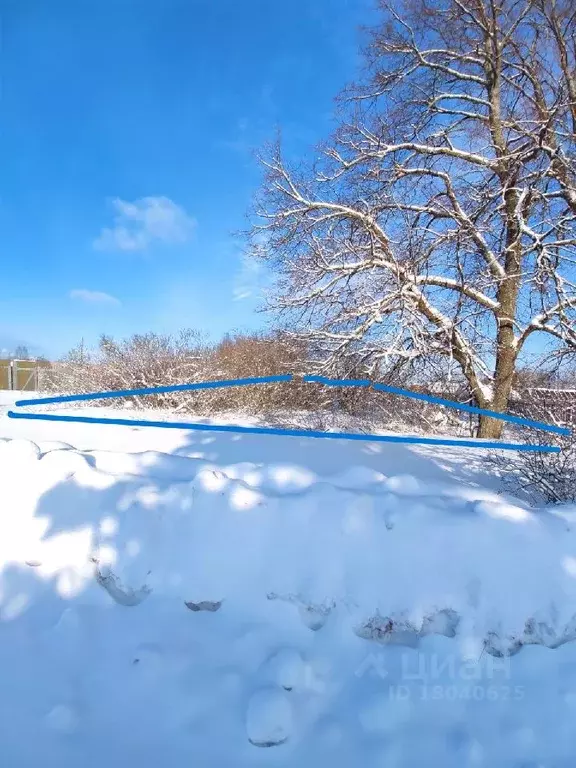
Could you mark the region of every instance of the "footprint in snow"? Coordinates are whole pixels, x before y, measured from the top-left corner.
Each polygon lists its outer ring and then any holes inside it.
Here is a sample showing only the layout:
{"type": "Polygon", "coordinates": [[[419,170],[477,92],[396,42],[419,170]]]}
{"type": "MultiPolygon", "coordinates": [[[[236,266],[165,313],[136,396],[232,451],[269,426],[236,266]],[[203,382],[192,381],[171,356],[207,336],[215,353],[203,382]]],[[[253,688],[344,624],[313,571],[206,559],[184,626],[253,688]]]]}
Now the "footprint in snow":
{"type": "Polygon", "coordinates": [[[110,571],[103,573],[97,565],[95,568],[95,576],[97,583],[105,589],[115,602],[121,605],[132,607],[140,604],[151,592],[151,588],[145,585],[136,590],[129,587],[124,586],[116,576],[110,571]]]}
{"type": "Polygon", "coordinates": [[[280,745],[287,741],[291,734],[293,725],[293,717],[292,708],[287,696],[284,692],[275,688],[263,688],[254,693],[249,702],[246,719],[246,727],[248,739],[252,745],[259,747],[270,747],[280,745]]]}

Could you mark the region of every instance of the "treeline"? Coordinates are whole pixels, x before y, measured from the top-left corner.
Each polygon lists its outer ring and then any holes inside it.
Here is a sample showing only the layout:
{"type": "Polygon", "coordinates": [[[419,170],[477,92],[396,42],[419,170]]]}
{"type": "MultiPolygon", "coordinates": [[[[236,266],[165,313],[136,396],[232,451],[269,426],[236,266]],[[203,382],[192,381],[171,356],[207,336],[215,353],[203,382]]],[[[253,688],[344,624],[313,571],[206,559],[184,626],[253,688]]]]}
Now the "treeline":
{"type": "MultiPolygon", "coordinates": [[[[269,419],[289,414],[289,421],[304,424],[313,428],[338,427],[338,417],[349,416],[366,423],[366,427],[466,435],[476,435],[478,426],[477,417],[428,403],[362,388],[338,388],[306,384],[300,378],[301,374],[322,372],[322,354],[307,342],[282,332],[229,334],[217,342],[208,342],[195,330],[184,330],[176,334],[144,333],[120,340],[103,335],[93,350],[81,343],[48,369],[42,369],[41,389],[64,394],[149,388],[212,380],[271,376],[293,372],[297,378],[292,382],[128,397],[116,400],[94,401],[87,404],[144,409],[163,409],[176,413],[193,413],[207,416],[229,412],[240,412],[269,419]]],[[[448,376],[441,366],[419,371],[404,369],[367,371],[360,361],[351,369],[349,361],[347,370],[331,369],[326,375],[336,378],[368,378],[462,402],[475,403],[464,380],[448,376]]],[[[524,397],[530,388],[567,386],[572,380],[561,381],[558,375],[522,367],[517,373],[511,410],[523,415],[527,406],[531,414],[542,407],[524,397]]],[[[557,418],[549,403],[545,420],[557,418]]]]}
{"type": "MultiPolygon", "coordinates": [[[[103,335],[94,349],[90,349],[82,342],[42,375],[41,389],[62,394],[137,389],[211,380],[270,376],[291,373],[297,378],[292,382],[141,396],[87,403],[126,407],[127,402],[137,409],[165,409],[178,413],[209,415],[235,411],[266,417],[286,413],[316,414],[310,427],[329,427],[337,423],[338,416],[354,416],[381,428],[409,428],[416,431],[441,431],[470,433],[475,428],[468,417],[426,403],[359,388],[338,388],[306,384],[299,377],[305,373],[319,373],[321,356],[307,343],[280,332],[269,333],[229,334],[216,343],[208,343],[195,330],[185,330],[175,334],[144,333],[120,340],[103,335]]],[[[375,378],[464,401],[468,398],[467,387],[451,385],[448,392],[442,392],[441,380],[428,386],[398,372],[370,376],[360,363],[345,370],[331,370],[327,375],[338,378],[375,378]]]]}
{"type": "MultiPolygon", "coordinates": [[[[213,380],[271,376],[288,373],[302,373],[306,364],[306,350],[301,343],[281,334],[229,334],[217,343],[207,343],[197,331],[187,329],[175,334],[144,333],[120,340],[103,335],[94,349],[88,349],[82,342],[52,367],[43,378],[42,389],[64,393],[137,389],[213,380]]],[[[107,405],[125,405],[127,401],[139,408],[156,408],[210,414],[216,412],[238,410],[262,413],[287,408],[309,409],[321,407],[322,401],[310,386],[297,381],[288,387],[284,384],[273,384],[131,397],[116,401],[106,400],[107,405]]]]}

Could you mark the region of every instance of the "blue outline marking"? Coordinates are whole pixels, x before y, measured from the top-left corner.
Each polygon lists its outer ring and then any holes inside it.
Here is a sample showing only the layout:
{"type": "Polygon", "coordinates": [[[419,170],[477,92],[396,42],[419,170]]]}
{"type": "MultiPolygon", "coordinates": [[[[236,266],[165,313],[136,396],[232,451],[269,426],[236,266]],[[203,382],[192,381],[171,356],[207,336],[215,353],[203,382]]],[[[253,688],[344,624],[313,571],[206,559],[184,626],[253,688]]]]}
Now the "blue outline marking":
{"type": "MultiPolygon", "coordinates": [[[[378,391],[382,391],[401,396],[433,403],[447,407],[471,413],[489,416],[496,419],[562,435],[569,436],[571,433],[569,429],[511,415],[480,408],[437,397],[378,383],[372,383],[373,388],[378,391]]],[[[319,376],[305,376],[303,381],[308,382],[319,383],[330,386],[366,386],[371,384],[363,380],[343,380],[329,379],[319,376]]]]}
{"type": "MultiPolygon", "coordinates": [[[[561,449],[556,446],[506,443],[429,437],[410,437],[399,435],[380,435],[353,433],[339,433],[263,427],[245,427],[229,425],[211,425],[195,423],[121,419],[44,414],[7,411],[8,418],[98,424],[109,424],[125,426],[169,428],[208,431],[318,438],[361,440],[365,441],[449,446],[554,453],[560,453],[561,449]]],[[[73,395],[50,397],[16,401],[15,406],[40,405],[67,402],[73,402],[140,395],[253,385],[277,382],[289,382],[295,378],[292,374],[204,382],[127,390],[120,390],[73,395]]],[[[309,375],[303,377],[303,382],[318,383],[330,386],[345,386],[372,387],[378,391],[383,391],[402,396],[434,403],[455,409],[477,414],[484,414],[497,419],[563,435],[571,435],[570,429],[475,407],[440,398],[365,380],[343,379],[331,379],[321,376],[309,375]]]]}
{"type": "Polygon", "coordinates": [[[42,405],[63,402],[71,402],[131,396],[205,389],[263,384],[266,383],[290,381],[294,378],[292,374],[273,376],[203,382],[128,390],[121,390],[62,396],[58,396],[16,401],[14,406],[42,405]]]}
{"type": "Polygon", "coordinates": [[[492,442],[424,437],[415,437],[396,435],[378,435],[355,433],[337,433],[264,427],[248,427],[228,425],[219,425],[179,422],[171,422],[90,417],[58,415],[34,413],[18,413],[9,410],[7,414],[10,418],[93,424],[108,424],[133,427],[153,427],[215,432],[273,435],[310,438],[359,440],[357,441],[400,443],[507,450],[533,452],[560,453],[560,448],[554,446],[492,442]]]}

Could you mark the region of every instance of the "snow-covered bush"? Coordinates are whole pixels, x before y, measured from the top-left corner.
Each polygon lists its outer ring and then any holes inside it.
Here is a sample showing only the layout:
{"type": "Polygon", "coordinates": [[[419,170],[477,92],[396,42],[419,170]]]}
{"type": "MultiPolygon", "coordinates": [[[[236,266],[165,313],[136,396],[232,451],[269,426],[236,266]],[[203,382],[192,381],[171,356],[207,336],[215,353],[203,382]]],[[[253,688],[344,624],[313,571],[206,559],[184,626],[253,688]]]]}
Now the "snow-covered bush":
{"type": "MultiPolygon", "coordinates": [[[[335,379],[376,379],[385,383],[463,402],[470,400],[465,386],[450,386],[439,376],[424,387],[422,371],[405,372],[401,370],[371,376],[360,363],[354,368],[323,370],[313,349],[286,334],[278,333],[228,335],[215,344],[205,343],[196,331],[186,330],[176,335],[150,333],[134,335],[121,341],[103,335],[95,349],[87,349],[82,343],[44,373],[39,389],[63,394],[138,389],[205,381],[272,376],[289,373],[296,374],[293,382],[150,395],[101,401],[108,406],[126,407],[127,403],[138,409],[165,409],[175,413],[192,413],[204,416],[236,412],[263,418],[267,423],[311,429],[368,432],[380,429],[426,433],[469,435],[474,433],[476,422],[456,411],[423,401],[405,398],[369,387],[337,387],[302,382],[301,374],[320,373],[335,379]]],[[[89,406],[99,405],[99,401],[88,401],[89,406]]]]}
{"type": "MultiPolygon", "coordinates": [[[[81,343],[47,372],[40,385],[41,390],[63,393],[83,393],[97,391],[129,390],[214,380],[260,377],[299,372],[305,356],[296,343],[277,335],[241,334],[226,337],[215,345],[204,343],[197,331],[185,330],[176,335],[151,333],[137,334],[120,341],[102,335],[96,349],[90,351],[81,343]]],[[[246,411],[254,414],[297,408],[307,410],[321,406],[324,400],[316,388],[296,380],[288,388],[284,383],[177,393],[165,393],[106,401],[107,405],[125,405],[127,401],[137,408],[161,408],[175,411],[209,414],[227,411],[246,411]]]]}
{"type": "Polygon", "coordinates": [[[526,491],[537,504],[542,501],[553,503],[576,501],[576,439],[572,437],[564,439],[551,438],[546,441],[550,444],[558,444],[562,449],[560,454],[542,453],[521,453],[515,456],[493,454],[489,460],[495,464],[504,483],[512,492],[526,491]]]}
{"type": "Polygon", "coordinates": [[[547,390],[544,397],[544,390],[526,390],[517,394],[514,410],[518,415],[544,422],[568,427],[572,433],[568,438],[549,433],[531,434],[525,441],[534,444],[546,444],[559,446],[561,450],[560,454],[533,452],[519,453],[518,454],[498,452],[491,453],[487,461],[494,466],[506,486],[513,492],[526,491],[536,503],[545,502],[554,503],[576,501],[576,422],[575,415],[576,392],[572,393],[572,406],[566,403],[568,391],[547,390]]]}
{"type": "MultiPolygon", "coordinates": [[[[41,388],[49,391],[82,393],[96,391],[126,390],[169,385],[200,380],[206,348],[198,333],[192,330],[184,330],[176,335],[151,333],[137,334],[120,341],[104,335],[100,339],[96,350],[88,350],[82,342],[59,362],[54,364],[41,383],[41,388]]],[[[167,393],[150,397],[146,401],[136,396],[131,398],[132,404],[142,407],[178,407],[182,402],[182,394],[167,393]]],[[[108,400],[108,405],[116,404],[108,400]]],[[[125,404],[125,400],[117,402],[125,404]]]]}

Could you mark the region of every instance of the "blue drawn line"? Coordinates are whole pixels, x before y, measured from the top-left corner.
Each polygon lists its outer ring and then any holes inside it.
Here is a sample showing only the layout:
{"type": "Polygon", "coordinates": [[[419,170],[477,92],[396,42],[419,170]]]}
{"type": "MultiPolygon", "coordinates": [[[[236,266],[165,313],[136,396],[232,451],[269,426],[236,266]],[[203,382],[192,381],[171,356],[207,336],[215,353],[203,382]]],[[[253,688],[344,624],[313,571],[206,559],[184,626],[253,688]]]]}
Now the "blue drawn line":
{"type": "Polygon", "coordinates": [[[7,414],[9,418],[92,424],[107,424],[134,427],[151,427],[216,432],[248,434],[275,435],[294,437],[356,440],[360,441],[431,445],[533,452],[560,453],[560,448],[555,446],[507,443],[427,437],[415,437],[396,435],[379,435],[355,433],[344,433],[262,427],[247,427],[231,425],[219,425],[179,422],[172,422],[110,418],[57,415],[38,413],[18,413],[9,410],[7,414]]]}
{"type": "MultiPolygon", "coordinates": [[[[378,383],[372,383],[373,388],[378,391],[382,391],[401,396],[433,403],[458,410],[481,415],[486,415],[496,419],[562,435],[570,436],[571,432],[566,428],[541,422],[476,407],[437,397],[378,383]]],[[[369,386],[371,382],[364,380],[342,380],[330,379],[319,376],[304,376],[304,382],[319,383],[330,386],[369,386]]]]}
{"type": "Polygon", "coordinates": [[[292,374],[274,376],[203,382],[127,390],[108,391],[74,395],[58,396],[16,401],[15,406],[41,405],[65,402],[72,402],[123,397],[137,395],[144,395],[173,392],[241,386],[261,384],[276,382],[287,382],[293,379],[292,374]]]}
{"type": "MultiPolygon", "coordinates": [[[[378,435],[351,433],[340,433],[261,427],[249,427],[197,424],[199,423],[154,421],[26,413],[9,412],[8,417],[13,418],[68,422],[110,424],[119,425],[258,434],[319,438],[362,440],[367,441],[480,448],[553,453],[560,453],[560,448],[556,446],[521,444],[427,437],[410,437],[398,435],[378,435]]],[[[288,382],[293,380],[292,374],[214,381],[127,390],[120,390],[22,400],[15,402],[16,406],[40,405],[67,402],[73,402],[141,395],[263,384],[277,382],[288,382]]],[[[570,429],[479,408],[383,384],[373,383],[368,380],[336,379],[310,375],[303,377],[304,382],[347,387],[369,387],[401,396],[422,400],[471,413],[487,415],[497,419],[564,435],[570,435],[570,429]]]]}

